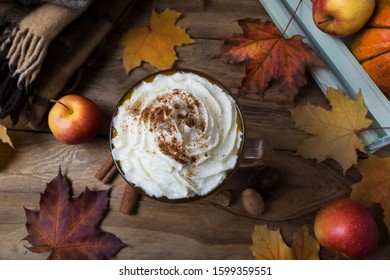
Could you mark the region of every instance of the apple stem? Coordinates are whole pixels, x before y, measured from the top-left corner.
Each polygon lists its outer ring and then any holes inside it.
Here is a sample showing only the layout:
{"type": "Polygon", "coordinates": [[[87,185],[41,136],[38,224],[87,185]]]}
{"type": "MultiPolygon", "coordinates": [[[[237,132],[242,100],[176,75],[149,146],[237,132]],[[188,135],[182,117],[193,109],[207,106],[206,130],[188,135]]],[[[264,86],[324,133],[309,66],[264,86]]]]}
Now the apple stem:
{"type": "Polygon", "coordinates": [[[320,25],[330,21],[334,20],[334,17],[333,16],[329,16],[329,17],[321,21],[317,22],[318,25],[320,25]]]}
{"type": "Polygon", "coordinates": [[[50,100],[50,102],[57,103],[61,104],[63,106],[68,110],[70,114],[73,114],[73,110],[71,109],[66,105],[60,101],[58,100],[50,100]]]}

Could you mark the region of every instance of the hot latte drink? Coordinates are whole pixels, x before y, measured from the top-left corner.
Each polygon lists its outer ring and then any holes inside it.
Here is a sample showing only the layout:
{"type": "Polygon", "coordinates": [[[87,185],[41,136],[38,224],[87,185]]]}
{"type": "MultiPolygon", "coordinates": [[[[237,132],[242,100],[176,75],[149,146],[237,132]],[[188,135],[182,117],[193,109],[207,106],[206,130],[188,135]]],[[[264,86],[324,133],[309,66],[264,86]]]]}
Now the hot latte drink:
{"type": "Polygon", "coordinates": [[[234,99],[222,88],[208,79],[194,73],[177,71],[172,74],[160,73],[148,81],[144,81],[131,90],[118,108],[113,120],[112,154],[114,159],[118,162],[122,173],[127,180],[144,191],[149,196],[177,199],[188,198],[196,195],[203,196],[209,193],[222,183],[228,172],[234,168],[238,160],[242,139],[242,128],[241,119],[234,99]]]}

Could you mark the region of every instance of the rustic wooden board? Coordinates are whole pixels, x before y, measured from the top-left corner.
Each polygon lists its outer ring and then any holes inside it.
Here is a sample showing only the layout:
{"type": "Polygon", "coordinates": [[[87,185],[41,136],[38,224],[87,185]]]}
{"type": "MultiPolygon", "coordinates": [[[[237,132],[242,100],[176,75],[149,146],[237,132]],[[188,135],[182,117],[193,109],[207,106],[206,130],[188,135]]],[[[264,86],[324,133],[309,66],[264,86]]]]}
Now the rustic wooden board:
{"type": "MultiPolygon", "coordinates": [[[[276,151],[272,159],[272,165],[277,166],[283,171],[283,184],[279,191],[266,201],[267,210],[261,219],[253,220],[244,213],[240,200],[240,193],[245,187],[246,169],[239,169],[232,180],[225,187],[233,192],[235,198],[231,207],[223,208],[216,203],[213,195],[200,201],[183,204],[162,203],[145,197],[139,202],[136,215],[128,216],[117,212],[124,189],[123,179],[118,176],[113,183],[110,206],[111,210],[103,223],[103,228],[114,233],[131,246],[120,253],[117,258],[167,259],[172,258],[186,258],[245,259],[250,258],[250,236],[255,222],[277,225],[284,223],[287,233],[297,226],[310,221],[314,212],[324,203],[348,192],[350,183],[357,177],[355,173],[348,178],[341,175],[339,168],[330,162],[319,165],[295,156],[289,151],[276,151]],[[180,249],[190,247],[190,251],[180,249]]],[[[13,239],[27,234],[24,227],[25,219],[23,207],[37,209],[40,195],[47,183],[57,175],[59,165],[72,183],[74,195],[78,195],[87,187],[93,190],[109,188],[94,177],[95,172],[102,164],[108,154],[108,140],[100,137],[89,143],[78,146],[69,146],[58,143],[51,134],[44,133],[22,132],[10,132],[16,148],[15,152],[3,144],[0,148],[0,155],[8,158],[7,162],[2,160],[1,168],[0,209],[0,230],[12,228],[13,234],[0,235],[1,258],[39,258],[43,256],[29,253],[24,250],[25,242],[13,239]],[[13,251],[4,251],[10,246],[16,247],[13,251]]]]}
{"type": "MultiPolygon", "coordinates": [[[[74,195],[79,195],[87,186],[95,191],[112,187],[109,212],[101,227],[115,234],[129,245],[117,255],[117,259],[254,259],[249,251],[254,223],[267,223],[271,226],[281,228],[287,243],[297,226],[311,222],[317,210],[327,202],[349,193],[351,184],[360,180],[360,174],[352,168],[344,177],[340,168],[334,161],[328,160],[320,164],[295,155],[296,147],[307,135],[295,127],[289,111],[290,105],[274,85],[269,89],[263,104],[255,95],[238,99],[244,113],[249,137],[267,138],[276,150],[268,163],[281,169],[283,174],[281,188],[266,200],[266,210],[261,219],[254,220],[244,213],[240,200],[240,192],[248,186],[246,180],[247,169],[239,169],[225,187],[235,195],[231,207],[225,208],[215,203],[215,194],[199,201],[183,204],[163,203],[142,196],[135,215],[124,215],[118,211],[124,189],[124,180],[118,176],[111,185],[104,185],[93,176],[109,155],[108,133],[112,114],[119,99],[137,80],[155,71],[150,65],[146,64],[126,75],[121,61],[122,47],[117,44],[117,40],[124,31],[135,25],[146,24],[152,7],[160,11],[168,7],[183,13],[179,22],[197,42],[177,49],[179,59],[174,66],[199,70],[211,75],[226,85],[235,97],[244,74],[243,65],[228,65],[214,58],[222,44],[222,36],[241,31],[235,20],[248,17],[269,18],[257,0],[198,0],[192,1],[170,0],[139,2],[134,10],[109,36],[98,59],[84,70],[81,81],[75,92],[92,98],[102,108],[103,124],[99,136],[89,143],[73,146],[60,144],[50,133],[46,125],[35,131],[21,123],[12,128],[7,120],[0,121],[11,129],[10,136],[15,145],[15,150],[0,142],[0,259],[45,259],[45,254],[34,254],[25,249],[29,244],[21,239],[26,236],[24,207],[37,210],[40,195],[47,183],[55,177],[60,167],[71,181],[74,195]]],[[[309,84],[302,89],[296,102],[303,103],[309,100],[317,105],[327,106],[327,102],[317,85],[309,77],[309,84]]],[[[389,258],[389,246],[382,246],[371,258],[389,258]]],[[[322,252],[327,259],[333,257],[322,252]]]]}

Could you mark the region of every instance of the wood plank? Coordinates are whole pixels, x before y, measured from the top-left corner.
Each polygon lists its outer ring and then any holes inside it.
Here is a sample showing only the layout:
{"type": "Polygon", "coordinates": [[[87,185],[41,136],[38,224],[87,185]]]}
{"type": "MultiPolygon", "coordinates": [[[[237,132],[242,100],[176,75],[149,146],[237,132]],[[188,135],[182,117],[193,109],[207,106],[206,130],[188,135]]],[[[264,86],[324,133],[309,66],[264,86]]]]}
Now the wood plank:
{"type": "MultiPolygon", "coordinates": [[[[281,169],[283,173],[281,189],[266,200],[266,211],[260,219],[254,220],[245,213],[240,201],[240,193],[245,187],[246,169],[239,169],[232,180],[225,187],[233,191],[234,199],[231,207],[223,208],[216,203],[214,194],[202,200],[190,203],[163,203],[144,197],[139,201],[138,210],[134,216],[125,215],[118,212],[121,197],[124,190],[122,178],[118,177],[114,181],[109,213],[103,223],[103,228],[115,234],[131,246],[118,255],[119,258],[167,259],[171,258],[184,259],[198,258],[233,259],[250,259],[251,255],[248,249],[251,242],[250,238],[254,223],[267,223],[285,228],[287,238],[294,228],[310,221],[313,215],[324,203],[348,193],[350,184],[359,179],[358,173],[350,172],[345,178],[340,171],[339,167],[332,162],[327,162],[320,164],[300,158],[287,151],[275,151],[271,164],[281,169]]],[[[0,238],[0,247],[15,246],[10,244],[19,244],[12,236],[19,240],[25,220],[23,207],[38,209],[39,196],[48,182],[56,176],[60,165],[71,181],[74,195],[80,194],[87,186],[94,190],[108,188],[93,177],[95,172],[104,162],[108,153],[108,143],[106,138],[99,138],[87,144],[74,146],[60,144],[49,133],[11,132],[16,148],[14,152],[5,145],[0,146],[1,171],[0,200],[0,228],[10,228],[13,224],[18,235],[6,234],[4,238],[0,238]]],[[[20,247],[12,251],[0,252],[4,258],[41,258],[42,256],[26,254],[20,247]]]]}
{"type": "MultiPolygon", "coordinates": [[[[234,193],[234,200],[231,207],[223,208],[217,205],[213,195],[200,201],[186,204],[171,204],[158,202],[145,197],[139,202],[138,211],[135,216],[123,215],[117,211],[123,191],[123,182],[120,177],[116,178],[110,204],[111,210],[102,225],[119,236],[131,246],[119,254],[117,258],[184,258],[214,258],[218,259],[233,258],[245,259],[250,257],[248,250],[250,234],[253,229],[253,222],[266,222],[274,226],[281,227],[286,233],[287,240],[295,227],[311,221],[314,214],[323,204],[338,197],[345,195],[349,192],[349,186],[360,179],[359,174],[352,170],[344,178],[339,167],[332,160],[320,164],[300,158],[287,151],[276,151],[270,164],[281,169],[283,173],[281,189],[266,200],[266,211],[260,219],[254,220],[246,215],[240,202],[240,193],[247,186],[244,179],[248,177],[245,170],[240,168],[226,187],[234,193]],[[193,256],[187,250],[181,251],[184,246],[194,247],[193,256]],[[189,213],[191,218],[191,228],[187,223],[189,213]],[[234,223],[237,227],[226,227],[234,223]]],[[[78,195],[87,185],[94,190],[108,188],[94,178],[95,172],[107,157],[107,139],[99,138],[82,146],[72,146],[59,144],[50,134],[25,132],[10,132],[17,150],[13,151],[5,145],[0,147],[1,169],[0,206],[0,225],[5,228],[15,224],[23,225],[25,221],[23,207],[37,209],[40,193],[44,190],[45,184],[55,177],[59,165],[64,166],[64,171],[72,182],[74,195],[78,195]]],[[[8,240],[13,236],[18,239],[19,235],[5,235],[0,241],[0,248],[19,242],[8,240]]],[[[23,253],[16,258],[41,258],[41,255],[31,255],[23,253]]],[[[20,248],[8,252],[7,257],[15,258],[12,252],[25,252],[20,248]]]]}
{"type": "Polygon", "coordinates": [[[235,2],[231,2],[224,0],[205,0],[183,1],[159,0],[161,1],[150,1],[146,3],[143,1],[139,1],[134,9],[115,30],[120,32],[124,32],[130,27],[141,25],[147,25],[149,20],[148,14],[154,6],[159,13],[168,8],[181,12],[181,17],[178,22],[179,25],[187,29],[188,33],[195,38],[220,38],[234,32],[240,32],[241,30],[236,21],[247,17],[269,19],[268,15],[258,0],[240,0],[239,3],[235,2]],[[142,20],[139,16],[140,13],[143,13],[142,20]]]}
{"type": "MultiPolygon", "coordinates": [[[[155,71],[150,65],[146,64],[127,75],[122,65],[122,47],[117,43],[120,35],[116,30],[111,33],[107,39],[101,53],[93,64],[84,69],[80,85],[73,91],[86,96],[97,102],[102,111],[103,117],[102,134],[108,135],[111,117],[113,111],[117,102],[130,86],[143,77],[155,71]]],[[[179,60],[175,63],[175,67],[189,68],[205,72],[219,80],[236,95],[241,82],[245,75],[243,65],[229,65],[215,58],[222,44],[221,40],[209,39],[217,36],[196,35],[189,31],[190,35],[196,38],[196,44],[188,45],[176,48],[179,60]],[[206,40],[201,38],[210,38],[206,40]]],[[[239,5],[225,5],[222,0],[214,1],[178,1],[174,3],[177,8],[196,16],[186,24],[203,32],[205,27],[196,24],[205,23],[209,24],[213,33],[218,32],[218,29],[227,31],[231,33],[237,32],[238,24],[233,22],[231,18],[234,13],[239,18],[245,15],[250,16],[259,13],[259,16],[265,16],[265,12],[258,1],[247,0],[239,5]],[[211,11],[210,16],[204,21],[195,20],[206,10],[211,11]],[[221,18],[220,26],[215,26],[215,22],[208,21],[221,18]],[[222,17],[229,17],[230,21],[222,17]],[[236,28],[231,27],[236,24],[236,28]]],[[[142,11],[138,7],[128,16],[131,21],[137,21],[128,23],[124,21],[123,25],[133,26],[146,17],[145,13],[149,12],[148,4],[142,11]]],[[[15,129],[31,129],[21,121],[16,127],[12,127],[9,120],[0,122],[5,123],[7,127],[15,129]]],[[[278,95],[276,87],[272,87],[266,94],[270,96],[278,95]]],[[[309,87],[313,92],[320,92],[318,87],[309,87]]],[[[158,5],[164,7],[168,4],[161,0],[158,5]]],[[[46,123],[39,130],[48,131],[46,123]]],[[[251,100],[257,100],[253,96],[251,100]]]]}
{"type": "MultiPolygon", "coordinates": [[[[157,10],[161,11],[168,7],[183,13],[178,25],[185,27],[196,40],[196,44],[176,48],[179,58],[174,67],[190,68],[205,72],[225,84],[235,96],[245,74],[243,64],[229,65],[214,58],[222,44],[221,38],[225,35],[241,31],[235,20],[247,17],[268,18],[258,0],[227,1],[223,0],[197,0],[191,1],[169,0],[140,2],[127,19],[110,34],[98,59],[86,68],[75,92],[91,98],[101,107],[103,115],[103,125],[98,137],[89,143],[73,146],[61,144],[50,134],[46,125],[36,131],[32,131],[23,124],[19,124],[8,132],[17,149],[13,149],[0,142],[0,259],[44,259],[46,254],[33,254],[24,247],[29,244],[21,239],[26,236],[24,207],[38,209],[40,195],[48,182],[56,176],[60,166],[71,182],[74,195],[79,195],[87,186],[94,191],[112,187],[109,212],[102,224],[102,229],[114,233],[129,246],[117,255],[116,259],[254,259],[249,249],[254,224],[258,223],[280,228],[287,243],[291,241],[294,230],[303,224],[311,225],[315,212],[328,201],[349,194],[351,185],[361,179],[361,175],[353,168],[344,176],[338,164],[329,159],[320,164],[294,155],[300,141],[306,137],[305,133],[294,127],[294,122],[289,111],[290,105],[280,93],[276,85],[267,90],[265,102],[261,103],[257,96],[246,96],[238,99],[246,119],[248,136],[268,139],[276,150],[267,163],[282,170],[282,183],[279,189],[266,199],[266,212],[258,219],[253,219],[245,213],[240,200],[241,192],[248,187],[252,187],[248,181],[248,169],[239,169],[224,187],[234,193],[231,207],[222,207],[216,203],[214,194],[193,203],[164,203],[145,197],[140,199],[135,216],[124,215],[118,211],[124,189],[124,180],[119,176],[109,185],[103,184],[93,176],[109,155],[108,133],[112,114],[119,99],[136,81],[157,70],[145,63],[129,74],[125,73],[121,60],[122,48],[116,43],[121,34],[132,26],[147,23],[150,10],[157,5],[157,10]]],[[[297,99],[297,103],[304,103],[308,100],[317,105],[328,106],[326,99],[310,77],[308,85],[303,87],[297,99]]],[[[390,258],[390,246],[386,239],[383,244],[370,258],[390,258]]],[[[333,258],[327,251],[321,251],[323,258],[333,258]]],[[[380,151],[382,155],[389,155],[389,149],[380,151]]]]}
{"type": "MultiPolygon", "coordinates": [[[[134,84],[140,79],[155,71],[150,65],[146,64],[130,73],[130,75],[126,75],[120,60],[121,52],[120,48],[107,48],[99,61],[87,72],[76,91],[96,101],[102,109],[103,115],[103,126],[101,131],[102,135],[108,135],[113,110],[122,95],[134,84]]],[[[241,97],[237,102],[243,106],[243,111],[248,123],[249,133],[252,137],[264,137],[270,139],[276,149],[285,149],[294,150],[306,134],[294,128],[294,124],[289,111],[290,104],[286,105],[287,98],[281,96],[279,89],[274,86],[267,91],[265,102],[261,103],[257,96],[241,97]],[[279,105],[273,101],[285,100],[279,105]],[[288,142],[285,133],[288,133],[288,142]]],[[[201,39],[195,44],[182,47],[177,49],[180,60],[174,66],[180,68],[188,68],[200,71],[210,75],[221,82],[231,91],[233,96],[237,97],[237,91],[244,76],[243,65],[229,65],[214,57],[218,52],[222,42],[215,40],[205,40],[201,39]]],[[[311,84],[306,87],[306,94],[311,97],[310,101],[318,105],[326,105],[327,101],[317,86],[310,80],[311,84]]]]}
{"type": "MultiPolygon", "coordinates": [[[[100,96],[97,102],[102,109],[104,121],[103,130],[106,134],[109,126],[111,116],[115,107],[121,96],[127,92],[129,88],[142,78],[157,70],[145,62],[141,67],[136,69],[127,75],[121,62],[122,52],[122,48],[117,45],[111,45],[106,47],[100,57],[91,68],[87,69],[80,84],[75,90],[92,99],[97,99],[96,96],[100,96]]],[[[217,59],[212,59],[218,52],[222,42],[215,40],[209,40],[199,39],[197,43],[181,47],[176,49],[178,54],[179,59],[174,66],[180,68],[189,68],[204,72],[213,76],[224,84],[236,95],[239,86],[244,75],[242,65],[228,65],[217,59]]]]}

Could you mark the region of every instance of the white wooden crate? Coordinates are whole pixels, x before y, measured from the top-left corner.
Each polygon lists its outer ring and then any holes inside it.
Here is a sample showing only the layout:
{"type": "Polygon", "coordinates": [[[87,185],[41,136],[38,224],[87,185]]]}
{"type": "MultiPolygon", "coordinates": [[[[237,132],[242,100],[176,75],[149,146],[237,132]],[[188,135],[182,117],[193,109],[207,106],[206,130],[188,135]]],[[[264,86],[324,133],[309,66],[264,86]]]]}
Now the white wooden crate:
{"type": "MultiPolygon", "coordinates": [[[[326,86],[336,87],[341,89],[353,99],[360,89],[370,113],[369,117],[374,121],[373,127],[390,127],[390,102],[363,69],[351,53],[344,40],[327,34],[319,30],[312,19],[312,4],[310,0],[303,0],[297,11],[295,16],[285,34],[287,38],[296,35],[300,35],[304,37],[304,42],[317,51],[324,61],[328,64],[329,68],[313,67],[309,69],[313,77],[323,92],[326,93],[326,86]]],[[[259,0],[281,32],[285,29],[300,0],[259,0]]],[[[366,131],[360,134],[366,147],[369,152],[374,152],[390,143],[390,130],[383,129],[366,131]]]]}

